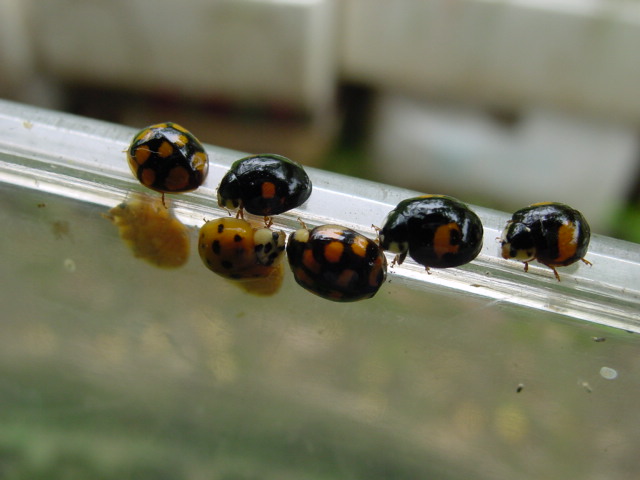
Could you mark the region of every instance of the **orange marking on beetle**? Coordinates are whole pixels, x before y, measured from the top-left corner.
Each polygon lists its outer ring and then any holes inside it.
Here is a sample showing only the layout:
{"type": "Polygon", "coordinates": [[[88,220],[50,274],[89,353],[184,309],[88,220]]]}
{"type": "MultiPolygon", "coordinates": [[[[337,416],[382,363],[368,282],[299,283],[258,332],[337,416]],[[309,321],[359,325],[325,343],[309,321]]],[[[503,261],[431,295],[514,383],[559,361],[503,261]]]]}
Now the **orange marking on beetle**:
{"type": "Polygon", "coordinates": [[[180,148],[185,146],[188,142],[188,137],[187,139],[186,135],[178,135],[176,139],[174,140],[174,144],[180,148]]]}
{"type": "Polygon", "coordinates": [[[269,199],[274,198],[276,194],[276,189],[275,185],[271,182],[264,182],[261,186],[261,194],[262,198],[269,199]]]}
{"type": "Polygon", "coordinates": [[[336,280],[336,284],[341,287],[345,288],[357,277],[357,273],[353,270],[349,269],[344,269],[340,274],[336,280]]]}
{"type": "Polygon", "coordinates": [[[364,237],[359,236],[354,238],[354,242],[351,244],[351,248],[354,254],[361,258],[365,258],[369,241],[364,237]]]}
{"type": "Polygon", "coordinates": [[[201,172],[205,170],[207,165],[208,158],[205,152],[198,152],[193,155],[192,162],[191,162],[194,169],[201,172]]]}
{"type": "Polygon", "coordinates": [[[426,195],[421,195],[416,198],[422,199],[437,198],[446,198],[446,195],[438,194],[424,194],[426,195]]]}
{"type": "Polygon", "coordinates": [[[577,248],[577,237],[578,237],[575,224],[564,224],[559,227],[558,234],[558,255],[556,259],[554,259],[553,263],[562,263],[574,256],[575,256],[577,248]]]}
{"type": "Polygon", "coordinates": [[[188,186],[189,180],[189,172],[184,168],[179,166],[172,169],[169,174],[166,178],[164,183],[167,190],[172,191],[183,190],[188,186]]]}
{"type": "MultiPolygon", "coordinates": [[[[184,133],[188,133],[188,130],[180,125],[178,124],[173,123],[171,126],[173,128],[184,133]]],[[[169,126],[166,122],[164,125],[165,128],[169,126]]]]}
{"type": "Polygon", "coordinates": [[[383,263],[386,261],[383,256],[379,256],[376,260],[373,267],[370,272],[368,281],[370,286],[374,287],[378,286],[381,275],[383,271],[383,263]]]}
{"type": "Polygon", "coordinates": [[[151,152],[147,145],[142,145],[136,149],[132,158],[138,165],[143,165],[148,159],[151,155],[151,152]]]}
{"type": "Polygon", "coordinates": [[[451,223],[438,227],[434,235],[433,244],[435,254],[439,257],[443,257],[446,253],[457,253],[459,249],[459,245],[455,245],[451,243],[451,236],[454,231],[460,233],[460,228],[458,224],[452,221],[451,223]]]}
{"type": "Polygon", "coordinates": [[[140,178],[141,183],[146,186],[151,186],[155,182],[156,176],[154,171],[148,168],[142,170],[142,174],[140,178]]]}
{"type": "Polygon", "coordinates": [[[167,141],[163,141],[159,147],[157,152],[160,157],[165,158],[169,157],[174,152],[174,148],[171,143],[167,141]]]}
{"type": "Polygon", "coordinates": [[[294,271],[294,275],[299,282],[311,288],[313,288],[315,284],[314,280],[306,274],[303,269],[297,267],[294,271]]]}
{"type": "Polygon", "coordinates": [[[147,141],[152,138],[155,133],[155,129],[149,128],[151,129],[147,129],[142,132],[135,138],[134,142],[140,142],[142,143],[147,141]]]}
{"type": "Polygon", "coordinates": [[[323,236],[331,239],[342,240],[345,236],[344,232],[341,228],[332,226],[325,226],[317,230],[323,236]]]}
{"type": "Polygon", "coordinates": [[[338,291],[333,290],[329,292],[328,292],[327,296],[328,298],[332,298],[338,300],[342,299],[344,296],[344,294],[343,293],[338,291]]]}
{"type": "Polygon", "coordinates": [[[325,245],[324,252],[324,257],[327,261],[331,263],[335,263],[339,262],[341,257],[344,250],[344,244],[339,241],[332,241],[325,245]]]}
{"type": "Polygon", "coordinates": [[[305,267],[309,270],[314,273],[320,273],[321,269],[321,265],[316,261],[313,255],[313,251],[310,249],[306,249],[303,254],[302,262],[305,267]]]}

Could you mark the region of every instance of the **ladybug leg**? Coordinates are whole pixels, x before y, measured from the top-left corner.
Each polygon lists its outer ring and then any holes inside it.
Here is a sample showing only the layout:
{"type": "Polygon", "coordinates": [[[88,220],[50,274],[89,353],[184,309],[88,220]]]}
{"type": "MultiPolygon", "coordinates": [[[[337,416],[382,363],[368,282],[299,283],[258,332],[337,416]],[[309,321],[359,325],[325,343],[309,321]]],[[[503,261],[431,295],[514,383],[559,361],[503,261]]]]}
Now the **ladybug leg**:
{"type": "Polygon", "coordinates": [[[403,253],[400,253],[395,256],[390,266],[390,267],[394,267],[397,263],[397,265],[401,265],[404,261],[406,257],[407,253],[407,252],[403,253]]]}
{"type": "Polygon", "coordinates": [[[242,205],[240,205],[236,214],[236,217],[234,218],[244,219],[244,210],[242,205]]]}
{"type": "Polygon", "coordinates": [[[547,264],[543,264],[552,270],[557,281],[561,281],[560,278],[559,274],[554,266],[547,264]]]}
{"type": "Polygon", "coordinates": [[[162,203],[165,208],[167,208],[167,205],[165,201],[165,193],[163,192],[161,192],[161,197],[162,203]]]}
{"type": "Polygon", "coordinates": [[[430,267],[426,266],[425,265],[425,270],[427,274],[431,275],[432,273],[430,267]]]}
{"type": "Polygon", "coordinates": [[[270,228],[273,224],[273,218],[268,216],[264,216],[265,229],[266,228],[270,228]]]}
{"type": "Polygon", "coordinates": [[[527,262],[523,262],[524,264],[524,272],[527,273],[529,268],[529,263],[527,262]]]}
{"type": "Polygon", "coordinates": [[[308,230],[308,228],[306,224],[304,223],[300,217],[297,217],[298,222],[300,223],[302,228],[308,230]]]}
{"type": "Polygon", "coordinates": [[[379,247],[381,243],[380,240],[380,228],[373,224],[372,223],[371,227],[374,231],[376,235],[375,242],[379,247]]]}
{"type": "Polygon", "coordinates": [[[592,262],[589,261],[584,258],[579,259],[584,263],[589,266],[592,266],[593,265],[592,262]]]}

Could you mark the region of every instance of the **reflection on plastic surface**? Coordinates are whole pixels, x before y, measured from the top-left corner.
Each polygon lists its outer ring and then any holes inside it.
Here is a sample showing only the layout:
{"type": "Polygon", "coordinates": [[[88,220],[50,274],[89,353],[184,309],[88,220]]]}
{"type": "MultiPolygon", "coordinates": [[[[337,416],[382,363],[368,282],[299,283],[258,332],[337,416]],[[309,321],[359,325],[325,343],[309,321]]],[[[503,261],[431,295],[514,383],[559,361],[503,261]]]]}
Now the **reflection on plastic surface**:
{"type": "MultiPolygon", "coordinates": [[[[5,227],[0,242],[2,254],[3,320],[0,330],[0,451],[4,465],[28,478],[64,476],[70,472],[96,478],[299,478],[532,478],[634,479],[640,467],[636,446],[640,443],[638,348],[638,246],[595,237],[589,256],[595,266],[568,267],[559,285],[550,273],[534,267],[529,275],[498,257],[496,238],[508,216],[473,207],[485,224],[485,246],[479,258],[465,267],[429,273],[409,262],[390,271],[389,280],[373,299],[351,304],[328,302],[299,288],[287,270],[281,291],[267,298],[250,295],[204,268],[194,247],[184,268],[163,271],[133,257],[103,214],[139,187],[128,171],[123,152],[132,130],[2,103],[0,119],[0,219],[5,227]]],[[[275,220],[285,232],[297,228],[298,215],[309,225],[337,222],[372,236],[371,223],[382,222],[387,205],[395,205],[407,192],[310,170],[315,193],[304,207],[275,220]]],[[[179,218],[189,226],[193,246],[202,221],[218,215],[214,188],[235,154],[212,149],[212,170],[202,191],[173,198],[179,218]]]]}
{"type": "Polygon", "coordinates": [[[190,248],[190,241],[188,229],[173,214],[167,200],[163,197],[156,197],[134,192],[124,201],[111,209],[104,216],[111,221],[118,228],[121,239],[131,248],[134,257],[143,259],[160,268],[178,268],[185,264],[189,256],[190,248]]]}

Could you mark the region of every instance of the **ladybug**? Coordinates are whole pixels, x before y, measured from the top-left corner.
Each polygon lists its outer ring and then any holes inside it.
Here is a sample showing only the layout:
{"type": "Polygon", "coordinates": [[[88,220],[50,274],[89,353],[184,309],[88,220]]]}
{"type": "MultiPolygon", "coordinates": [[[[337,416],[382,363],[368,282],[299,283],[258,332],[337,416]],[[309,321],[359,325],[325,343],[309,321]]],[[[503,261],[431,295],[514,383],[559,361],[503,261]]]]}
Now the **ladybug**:
{"type": "Polygon", "coordinates": [[[167,122],[150,126],[142,130],[135,135],[127,152],[128,162],[132,172],[143,185],[153,190],[163,193],[175,193],[196,190],[204,181],[208,172],[208,157],[201,143],[185,128],[175,123],[167,122]]]}
{"type": "Polygon", "coordinates": [[[582,260],[585,264],[592,265],[584,257],[587,251],[590,239],[590,228],[584,216],[578,211],[562,203],[547,202],[537,203],[516,211],[508,222],[500,239],[502,257],[506,259],[515,259],[525,263],[525,271],[528,271],[528,263],[534,259],[553,270],[555,278],[560,281],[556,267],[572,265],[575,261],[582,260]]]}
{"type": "Polygon", "coordinates": [[[302,205],[311,196],[312,184],[301,164],[282,156],[273,154],[261,154],[243,158],[234,162],[222,180],[218,188],[218,205],[231,210],[239,207],[241,217],[243,209],[252,214],[264,216],[270,216],[282,213],[302,205]]]}
{"type": "Polygon", "coordinates": [[[217,274],[225,278],[247,282],[243,286],[252,285],[248,290],[263,290],[263,294],[275,293],[281,284],[283,276],[282,260],[284,256],[285,246],[285,234],[281,231],[274,231],[267,228],[254,228],[248,221],[239,218],[225,217],[206,222],[200,229],[198,247],[200,256],[205,266],[217,274]]]}
{"type": "Polygon", "coordinates": [[[176,268],[185,264],[189,258],[190,250],[190,238],[188,228],[178,220],[160,199],[140,194],[133,194],[129,199],[113,208],[104,216],[118,226],[120,237],[131,249],[135,257],[140,258],[160,268],[176,268]]]}
{"type": "Polygon", "coordinates": [[[297,283],[308,291],[328,300],[346,302],[367,299],[375,295],[386,278],[386,259],[380,247],[373,241],[353,230],[336,225],[322,225],[309,230],[304,227],[290,234],[286,250],[289,263],[297,283]]]}
{"type": "Polygon", "coordinates": [[[425,195],[401,201],[388,215],[379,233],[380,244],[383,249],[397,254],[394,263],[402,264],[408,254],[418,263],[428,268],[446,268],[459,266],[474,260],[482,248],[483,238],[483,227],[479,217],[463,203],[451,197],[442,195],[425,195]]]}

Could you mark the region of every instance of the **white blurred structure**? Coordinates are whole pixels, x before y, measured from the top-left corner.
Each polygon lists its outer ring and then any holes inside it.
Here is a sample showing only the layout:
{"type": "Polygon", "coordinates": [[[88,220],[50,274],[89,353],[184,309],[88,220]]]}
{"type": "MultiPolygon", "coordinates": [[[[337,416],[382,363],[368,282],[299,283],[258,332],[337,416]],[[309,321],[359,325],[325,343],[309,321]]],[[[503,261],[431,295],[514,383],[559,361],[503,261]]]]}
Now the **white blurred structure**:
{"type": "Polygon", "coordinates": [[[640,80],[638,49],[640,45],[640,2],[625,0],[396,0],[350,0],[344,3],[349,26],[344,29],[344,44],[341,50],[343,67],[346,75],[385,89],[406,89],[421,95],[474,102],[485,102],[509,108],[525,108],[530,105],[546,105],[588,115],[592,114],[640,123],[640,97],[637,93],[640,80]]]}
{"type": "Polygon", "coordinates": [[[640,123],[640,63],[636,57],[640,43],[640,2],[626,0],[255,0],[135,0],[124,2],[106,0],[0,0],[0,93],[29,100],[29,79],[174,94],[201,100],[220,99],[238,104],[262,104],[301,110],[319,119],[331,111],[338,82],[358,82],[380,92],[371,152],[384,181],[402,183],[409,174],[412,187],[499,198],[504,204],[552,199],[573,202],[596,222],[622,199],[636,170],[637,144],[635,130],[640,123]],[[482,110],[487,107],[516,112],[522,121],[512,129],[502,129],[482,110]]]}
{"type": "Polygon", "coordinates": [[[54,0],[43,2],[35,0],[30,2],[29,14],[38,56],[45,70],[60,79],[156,91],[172,91],[206,98],[212,96],[242,99],[247,102],[279,101],[307,109],[316,109],[331,98],[335,76],[334,41],[332,2],[321,0],[309,1],[211,0],[134,0],[129,2],[54,0]]]}
{"type": "Polygon", "coordinates": [[[374,138],[372,147],[377,176],[392,184],[404,185],[435,193],[455,193],[494,202],[514,210],[540,201],[558,201],[576,206],[586,215],[596,231],[606,226],[606,221],[632,187],[637,169],[639,138],[633,125],[570,115],[555,109],[530,108],[513,124],[503,124],[482,109],[420,102],[405,96],[388,94],[381,97],[377,103],[374,138]]]}

